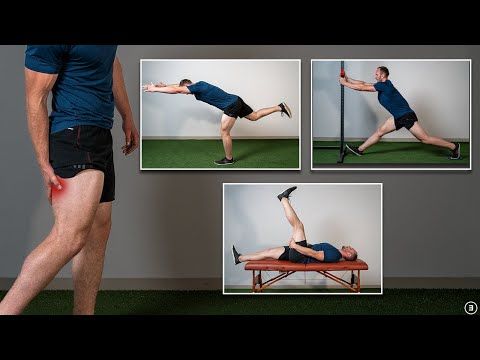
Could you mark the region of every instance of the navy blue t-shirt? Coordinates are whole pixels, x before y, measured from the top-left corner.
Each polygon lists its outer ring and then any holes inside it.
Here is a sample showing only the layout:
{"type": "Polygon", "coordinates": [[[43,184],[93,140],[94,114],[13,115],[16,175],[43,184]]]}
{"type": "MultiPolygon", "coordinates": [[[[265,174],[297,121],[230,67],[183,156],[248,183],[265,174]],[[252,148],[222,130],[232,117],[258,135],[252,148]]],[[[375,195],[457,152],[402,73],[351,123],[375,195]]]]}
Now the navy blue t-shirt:
{"type": "Polygon", "coordinates": [[[33,71],[50,74],[59,74],[52,90],[52,111],[50,115],[51,133],[57,132],[69,127],[80,125],[92,125],[104,128],[111,129],[113,125],[114,101],[112,88],[113,78],[113,65],[116,55],[117,45],[28,45],[25,54],[25,67],[33,71]]]}
{"type": "Polygon", "coordinates": [[[200,81],[193,84],[187,86],[190,92],[194,95],[197,100],[207,103],[222,110],[224,110],[238,100],[238,96],[236,95],[230,94],[226,92],[218,87],[208,83],[204,81],[200,81]]]}
{"type": "MultiPolygon", "coordinates": [[[[342,257],[342,256],[339,250],[330,244],[328,243],[320,243],[316,244],[313,244],[311,248],[315,251],[323,251],[324,253],[324,258],[323,262],[338,262],[342,257]]],[[[316,259],[312,258],[308,257],[308,262],[320,262],[316,259]]]]}
{"type": "Polygon", "coordinates": [[[408,103],[405,99],[393,85],[389,79],[384,82],[378,82],[374,85],[375,89],[378,93],[378,99],[381,105],[387,109],[393,116],[394,118],[398,118],[408,113],[413,112],[408,103]]]}

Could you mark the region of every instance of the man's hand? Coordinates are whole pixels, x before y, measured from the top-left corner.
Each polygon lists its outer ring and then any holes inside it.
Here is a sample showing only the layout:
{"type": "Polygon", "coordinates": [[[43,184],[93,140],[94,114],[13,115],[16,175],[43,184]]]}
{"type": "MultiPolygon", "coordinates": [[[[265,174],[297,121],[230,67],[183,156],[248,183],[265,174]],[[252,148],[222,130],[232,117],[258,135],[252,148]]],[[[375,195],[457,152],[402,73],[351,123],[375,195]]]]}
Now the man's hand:
{"type": "Polygon", "coordinates": [[[298,246],[294,239],[292,237],[289,244],[289,247],[292,249],[296,249],[298,246]]]}
{"type": "Polygon", "coordinates": [[[146,92],[154,92],[156,87],[158,87],[155,84],[151,83],[150,84],[144,85],[142,87],[143,91],[146,92]]]}
{"type": "Polygon", "coordinates": [[[55,174],[53,168],[49,165],[47,165],[41,168],[44,181],[46,193],[48,199],[51,205],[52,201],[52,186],[56,188],[58,190],[62,190],[62,187],[59,180],[55,174]]]}
{"type": "Polygon", "coordinates": [[[161,82],[157,84],[155,84],[151,83],[146,85],[143,85],[142,88],[144,92],[153,92],[157,91],[158,88],[166,87],[169,86],[161,82]]]}
{"type": "Polygon", "coordinates": [[[125,134],[125,144],[126,145],[122,146],[122,151],[125,155],[126,156],[135,150],[139,145],[139,135],[138,131],[135,126],[134,121],[130,119],[128,120],[124,120],[122,126],[122,128],[125,134]]]}
{"type": "Polygon", "coordinates": [[[339,77],[339,82],[340,84],[345,86],[348,82],[346,76],[344,77],[339,77]]]}

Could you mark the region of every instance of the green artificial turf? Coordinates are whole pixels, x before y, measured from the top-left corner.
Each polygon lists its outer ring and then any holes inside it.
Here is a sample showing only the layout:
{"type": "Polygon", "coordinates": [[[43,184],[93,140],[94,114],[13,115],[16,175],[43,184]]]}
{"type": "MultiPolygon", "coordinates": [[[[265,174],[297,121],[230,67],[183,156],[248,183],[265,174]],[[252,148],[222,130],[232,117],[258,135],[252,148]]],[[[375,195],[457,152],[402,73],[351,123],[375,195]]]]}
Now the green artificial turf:
{"type": "Polygon", "coordinates": [[[219,169],[236,168],[299,168],[299,139],[233,139],[233,152],[236,163],[226,166],[219,166],[214,164],[214,160],[223,159],[224,153],[221,140],[142,140],[142,168],[146,169],[151,168],[215,168],[219,169]]]}
{"type": "MultiPolygon", "coordinates": [[[[478,299],[478,289],[384,289],[384,295],[287,295],[222,295],[221,291],[100,291],[97,301],[96,314],[125,315],[229,315],[233,314],[244,315],[337,315],[342,314],[373,315],[464,315],[464,304],[473,299],[478,299]]],[[[73,303],[73,291],[44,291],[32,301],[23,314],[71,314],[73,303]]],[[[0,298],[6,293],[1,291],[0,298]]]]}
{"type": "MultiPolygon", "coordinates": [[[[344,160],[344,164],[377,164],[381,165],[396,164],[414,165],[416,164],[450,166],[455,167],[461,165],[464,167],[469,164],[469,142],[461,143],[461,154],[462,158],[459,160],[449,160],[450,151],[437,147],[416,142],[379,142],[366,150],[363,156],[358,156],[348,153],[344,160]]],[[[314,166],[326,164],[335,164],[338,159],[339,150],[327,149],[313,149],[313,162],[314,166]]],[[[339,142],[331,141],[315,141],[313,145],[330,146],[338,146],[339,142]]],[[[348,142],[348,143],[358,147],[362,142],[348,142]]]]}

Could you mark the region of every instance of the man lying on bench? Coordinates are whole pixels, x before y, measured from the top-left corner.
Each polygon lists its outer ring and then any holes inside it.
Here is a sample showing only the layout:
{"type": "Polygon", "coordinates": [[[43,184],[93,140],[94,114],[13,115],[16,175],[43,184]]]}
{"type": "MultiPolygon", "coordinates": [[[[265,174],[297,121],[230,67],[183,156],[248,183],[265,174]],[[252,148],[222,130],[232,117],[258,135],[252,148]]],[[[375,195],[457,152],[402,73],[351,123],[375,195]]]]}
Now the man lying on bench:
{"type": "Polygon", "coordinates": [[[294,186],[286,190],[277,196],[283,206],[286,217],[293,229],[293,233],[288,246],[283,246],[271,248],[250,254],[239,254],[233,245],[232,251],[235,264],[248,261],[259,260],[289,260],[296,263],[333,262],[339,262],[342,258],[349,261],[353,261],[357,259],[357,253],[355,249],[350,246],[342,246],[340,250],[328,243],[320,243],[311,245],[307,243],[303,224],[298,217],[293,208],[289,200],[290,194],[298,187],[294,186]]]}

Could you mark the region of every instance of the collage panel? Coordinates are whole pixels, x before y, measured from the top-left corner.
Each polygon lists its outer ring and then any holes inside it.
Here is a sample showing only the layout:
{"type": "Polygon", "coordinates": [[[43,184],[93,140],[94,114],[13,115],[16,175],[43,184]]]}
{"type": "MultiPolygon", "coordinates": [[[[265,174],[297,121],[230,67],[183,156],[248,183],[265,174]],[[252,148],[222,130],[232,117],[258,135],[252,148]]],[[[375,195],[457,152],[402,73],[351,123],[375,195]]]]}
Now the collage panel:
{"type": "Polygon", "coordinates": [[[311,60],[311,102],[312,170],[323,169],[402,170],[471,170],[471,61],[467,59],[401,60],[311,60]]]}
{"type": "Polygon", "coordinates": [[[239,169],[284,170],[300,170],[300,133],[301,119],[300,96],[300,60],[182,60],[142,59],[141,64],[141,170],[148,170],[213,170],[239,169]]]}
{"type": "Polygon", "coordinates": [[[382,184],[360,183],[302,183],[298,184],[264,183],[224,183],[223,205],[223,295],[254,294],[383,294],[382,261],[382,184]]]}

